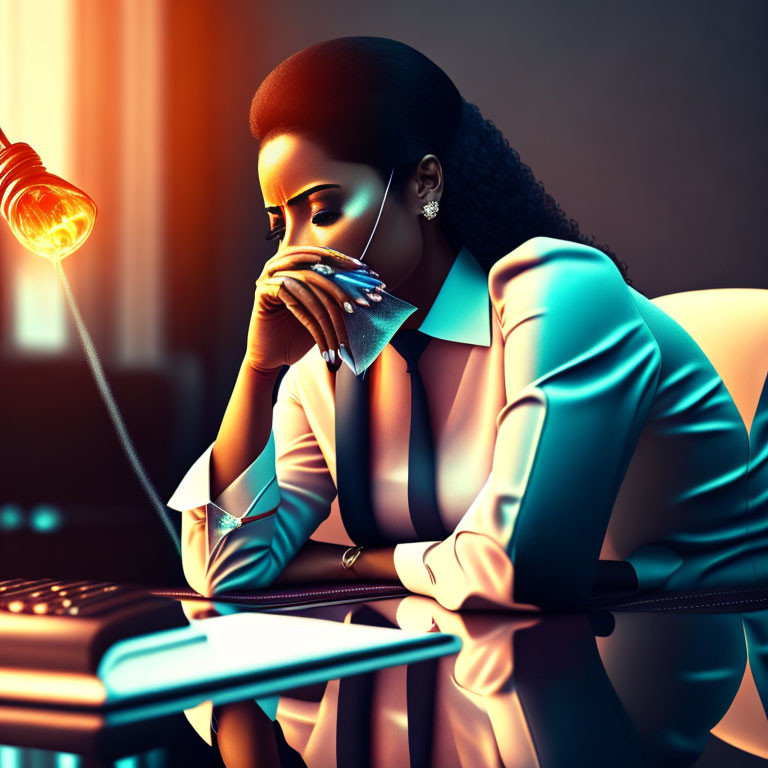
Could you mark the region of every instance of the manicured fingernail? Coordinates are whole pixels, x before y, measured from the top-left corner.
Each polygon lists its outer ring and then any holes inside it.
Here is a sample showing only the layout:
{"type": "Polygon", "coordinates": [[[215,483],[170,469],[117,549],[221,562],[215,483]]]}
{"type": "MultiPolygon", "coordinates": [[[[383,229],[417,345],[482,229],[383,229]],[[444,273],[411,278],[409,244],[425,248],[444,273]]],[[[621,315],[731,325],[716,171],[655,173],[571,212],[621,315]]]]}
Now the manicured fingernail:
{"type": "Polygon", "coordinates": [[[354,311],[352,306],[350,302],[346,301],[343,304],[345,311],[349,313],[353,313],[354,311]]]}
{"type": "Polygon", "coordinates": [[[339,356],[342,361],[346,362],[354,371],[355,367],[354,361],[350,352],[348,348],[344,343],[340,343],[339,348],[339,356]]]}
{"type": "Polygon", "coordinates": [[[374,301],[379,302],[382,300],[382,296],[380,294],[376,293],[372,293],[368,295],[370,296],[370,298],[374,301]]]}
{"type": "Polygon", "coordinates": [[[364,306],[370,306],[370,302],[369,302],[365,299],[361,297],[359,297],[355,299],[356,302],[364,306]]]}
{"type": "Polygon", "coordinates": [[[324,351],[321,352],[323,359],[327,362],[329,361],[329,357],[328,352],[324,351]]]}
{"type": "Polygon", "coordinates": [[[335,364],[336,362],[336,358],[335,351],[331,348],[328,352],[331,364],[335,364]]]}
{"type": "Polygon", "coordinates": [[[334,279],[343,283],[347,283],[357,286],[355,287],[371,288],[380,282],[371,277],[358,274],[350,274],[336,273],[334,279]]]}

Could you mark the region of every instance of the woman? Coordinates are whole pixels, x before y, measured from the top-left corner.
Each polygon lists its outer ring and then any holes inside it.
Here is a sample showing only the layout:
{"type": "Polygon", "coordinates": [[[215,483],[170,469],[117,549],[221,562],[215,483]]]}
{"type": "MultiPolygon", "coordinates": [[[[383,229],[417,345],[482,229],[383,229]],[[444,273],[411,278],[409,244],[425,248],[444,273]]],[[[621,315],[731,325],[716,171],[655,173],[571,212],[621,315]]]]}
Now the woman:
{"type": "Polygon", "coordinates": [[[378,37],[346,37],[317,44],[286,59],[262,82],[252,101],[249,126],[260,144],[258,172],[271,226],[268,236],[281,241],[257,282],[246,353],[217,438],[186,475],[168,505],[182,512],[184,571],[191,586],[208,597],[227,590],[263,588],[275,582],[361,578],[398,580],[413,592],[431,596],[446,608],[560,608],[584,605],[596,579],[599,558],[620,560],[640,589],[768,585],[765,477],[749,475],[750,439],[766,441],[766,390],[750,436],[730,395],[702,349],[674,320],[633,287],[624,267],[606,247],[596,248],[543,189],[491,121],[463,99],[443,70],[408,45],[378,37]],[[361,378],[338,359],[350,346],[344,317],[357,311],[376,312],[376,294],[384,290],[417,308],[361,378]],[[400,338],[429,341],[417,363],[407,363],[400,338]],[[331,543],[308,540],[321,523],[336,520],[331,543]],[[428,431],[417,406],[426,396],[428,431]],[[273,408],[272,395],[286,364],[273,408]]]}

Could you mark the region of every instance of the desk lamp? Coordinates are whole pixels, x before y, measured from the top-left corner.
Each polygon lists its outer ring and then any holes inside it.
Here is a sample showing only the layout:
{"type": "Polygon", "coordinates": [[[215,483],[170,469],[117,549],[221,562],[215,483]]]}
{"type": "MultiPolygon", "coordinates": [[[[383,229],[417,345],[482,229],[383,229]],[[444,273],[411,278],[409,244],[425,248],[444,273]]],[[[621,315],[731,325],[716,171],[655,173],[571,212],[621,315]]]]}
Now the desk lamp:
{"type": "Polygon", "coordinates": [[[67,181],[46,171],[38,154],[28,144],[21,142],[11,143],[0,128],[0,214],[8,223],[13,234],[26,249],[50,260],[59,277],[93,376],[131,466],[172,539],[179,555],[181,550],[179,537],[135,450],[107,381],[91,338],[84,323],[62,265],[63,259],[78,250],[91,235],[98,208],[89,196],[67,181]]]}

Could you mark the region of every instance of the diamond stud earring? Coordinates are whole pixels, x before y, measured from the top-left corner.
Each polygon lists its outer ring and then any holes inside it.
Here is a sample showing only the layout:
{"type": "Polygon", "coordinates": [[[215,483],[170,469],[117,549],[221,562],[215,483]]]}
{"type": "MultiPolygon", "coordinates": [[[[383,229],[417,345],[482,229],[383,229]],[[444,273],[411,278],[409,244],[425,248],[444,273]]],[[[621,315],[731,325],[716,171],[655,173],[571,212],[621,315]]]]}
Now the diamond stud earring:
{"type": "Polygon", "coordinates": [[[423,206],[422,210],[424,215],[426,219],[430,220],[434,218],[437,214],[439,209],[439,203],[436,201],[430,201],[423,206]]]}

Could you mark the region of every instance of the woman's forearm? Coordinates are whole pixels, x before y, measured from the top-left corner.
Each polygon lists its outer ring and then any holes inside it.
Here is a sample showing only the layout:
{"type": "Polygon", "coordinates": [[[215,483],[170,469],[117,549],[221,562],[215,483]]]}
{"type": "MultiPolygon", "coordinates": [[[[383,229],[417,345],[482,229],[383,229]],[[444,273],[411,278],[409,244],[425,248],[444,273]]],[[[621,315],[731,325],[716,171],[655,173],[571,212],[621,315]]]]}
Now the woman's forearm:
{"type": "Polygon", "coordinates": [[[350,569],[343,568],[341,559],[348,546],[316,541],[309,539],[288,563],[273,583],[277,585],[299,583],[348,581],[382,581],[399,582],[394,566],[394,547],[366,547],[350,569]]]}
{"type": "Polygon", "coordinates": [[[380,547],[366,547],[361,553],[352,567],[358,579],[363,580],[380,580],[400,583],[394,564],[394,546],[382,546],[380,547]]]}
{"type": "Polygon", "coordinates": [[[264,449],[268,441],[272,424],[272,396],[279,371],[268,373],[257,371],[244,360],[241,367],[212,450],[211,485],[211,498],[215,498],[253,462],[264,449]]]}
{"type": "Polygon", "coordinates": [[[325,582],[343,581],[347,582],[354,581],[356,576],[351,569],[344,569],[341,563],[341,557],[348,546],[316,541],[309,539],[296,554],[285,566],[273,583],[277,585],[300,583],[325,582]]]}
{"type": "MultiPolygon", "coordinates": [[[[279,371],[268,373],[257,371],[244,360],[241,367],[212,450],[211,469],[211,498],[215,498],[259,456],[266,446],[272,425],[272,396],[279,371]]],[[[365,548],[351,569],[343,569],[340,558],[348,546],[314,541],[310,539],[287,564],[274,583],[283,584],[328,580],[333,581],[373,580],[398,581],[394,566],[393,547],[365,548]]]]}

